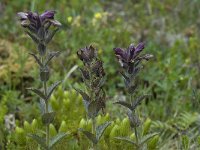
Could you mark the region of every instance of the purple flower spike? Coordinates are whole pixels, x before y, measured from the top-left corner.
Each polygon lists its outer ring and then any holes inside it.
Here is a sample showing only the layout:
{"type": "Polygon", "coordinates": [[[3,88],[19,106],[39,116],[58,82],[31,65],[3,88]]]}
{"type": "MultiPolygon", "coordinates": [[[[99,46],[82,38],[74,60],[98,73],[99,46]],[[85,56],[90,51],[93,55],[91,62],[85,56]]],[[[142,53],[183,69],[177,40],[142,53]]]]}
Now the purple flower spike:
{"type": "Polygon", "coordinates": [[[140,53],[143,51],[144,47],[144,43],[140,42],[142,43],[139,43],[135,48],[134,44],[130,44],[128,48],[127,49],[119,48],[114,48],[114,50],[115,54],[123,68],[127,69],[129,73],[133,73],[135,64],[140,64],[137,62],[141,62],[141,60],[149,60],[152,56],[152,54],[150,58],[150,55],[140,56],[140,53]]]}
{"type": "Polygon", "coordinates": [[[32,12],[19,12],[18,15],[21,22],[21,25],[26,28],[27,28],[33,32],[33,30],[36,35],[41,27],[45,28],[49,28],[51,26],[49,25],[57,26],[57,27],[61,26],[61,23],[56,20],[54,20],[54,16],[56,12],[53,10],[49,10],[51,11],[46,11],[40,15],[38,13],[32,12]]]}
{"type": "Polygon", "coordinates": [[[20,12],[16,14],[18,15],[20,22],[21,20],[21,26],[26,29],[26,32],[37,45],[40,55],[43,56],[46,54],[46,48],[47,44],[51,41],[55,34],[59,29],[59,28],[61,25],[61,23],[54,19],[54,16],[56,12],[53,10],[48,10],[50,11],[46,11],[40,15],[37,13],[29,11],[30,12],[20,12]],[[50,28],[51,26],[55,27],[51,29],[50,28]]]}
{"type": "Polygon", "coordinates": [[[82,60],[84,63],[88,63],[92,61],[96,56],[96,52],[94,47],[90,46],[89,47],[85,46],[87,47],[80,49],[77,53],[78,56],[80,60],[82,60]]]}

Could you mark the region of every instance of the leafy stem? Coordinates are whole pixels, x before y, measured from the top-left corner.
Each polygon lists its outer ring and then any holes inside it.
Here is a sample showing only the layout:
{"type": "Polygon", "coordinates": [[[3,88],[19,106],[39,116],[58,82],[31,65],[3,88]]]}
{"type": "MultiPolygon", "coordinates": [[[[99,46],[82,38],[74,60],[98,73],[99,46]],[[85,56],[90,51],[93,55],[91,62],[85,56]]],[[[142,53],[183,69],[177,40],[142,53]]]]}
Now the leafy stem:
{"type": "MultiPolygon", "coordinates": [[[[47,124],[46,127],[46,144],[48,148],[49,146],[49,124],[47,124]]],[[[43,82],[44,92],[45,96],[47,96],[47,90],[46,81],[43,82]]],[[[45,108],[45,113],[49,113],[48,108],[48,100],[46,100],[45,105],[46,105],[45,108]]]]}
{"type": "MultiPolygon", "coordinates": [[[[138,134],[136,125],[134,128],[135,135],[136,141],[137,146],[139,143],[138,134]]],[[[130,101],[132,104],[132,100],[133,98],[132,99],[133,95],[131,93],[130,97],[130,101]]],[[[135,111],[135,110],[134,109],[134,111],[135,111]]]]}
{"type": "MultiPolygon", "coordinates": [[[[49,149],[49,124],[46,124],[46,140],[47,150],[49,149]]],[[[43,81],[43,85],[44,93],[45,97],[47,97],[47,82],[45,81],[43,81]]],[[[45,102],[45,112],[46,114],[49,113],[48,106],[48,99],[46,99],[45,102]]],[[[43,58],[42,56],[41,61],[44,66],[44,57],[43,58]]]]}

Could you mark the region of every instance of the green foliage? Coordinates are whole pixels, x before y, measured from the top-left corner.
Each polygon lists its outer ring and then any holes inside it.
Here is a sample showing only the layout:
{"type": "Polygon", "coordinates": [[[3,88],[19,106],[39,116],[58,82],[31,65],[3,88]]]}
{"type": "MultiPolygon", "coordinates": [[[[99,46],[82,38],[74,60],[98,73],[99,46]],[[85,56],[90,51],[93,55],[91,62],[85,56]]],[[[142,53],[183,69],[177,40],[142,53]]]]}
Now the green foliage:
{"type": "Polygon", "coordinates": [[[198,127],[198,118],[199,114],[186,112],[182,112],[184,113],[181,113],[177,116],[173,118],[172,118],[165,122],[158,121],[154,121],[152,124],[152,130],[154,130],[158,132],[160,132],[160,136],[162,148],[168,148],[172,146],[177,149],[178,148],[181,146],[185,149],[190,149],[190,146],[194,146],[196,147],[199,145],[194,141],[198,140],[198,131],[197,133],[198,127]],[[178,142],[180,138],[180,144],[179,143],[178,145],[179,142],[178,142]]]}
{"type": "MultiPolygon", "coordinates": [[[[116,107],[113,107],[112,103],[123,98],[122,81],[120,77],[116,76],[117,72],[116,68],[117,64],[112,49],[116,46],[124,47],[131,42],[145,41],[147,51],[154,54],[155,60],[146,64],[141,77],[141,87],[147,87],[139,91],[141,94],[147,93],[151,95],[145,101],[139,109],[141,113],[142,125],[141,132],[142,136],[155,132],[161,133],[155,136],[147,142],[147,149],[180,149],[184,148],[193,149],[200,149],[198,113],[200,109],[199,100],[199,89],[200,85],[199,74],[199,51],[200,47],[199,40],[199,12],[200,2],[197,0],[186,0],[182,1],[176,0],[169,0],[161,1],[151,0],[103,1],[73,0],[39,1],[35,0],[31,1],[24,0],[12,1],[2,0],[0,3],[0,21],[1,25],[0,44],[0,79],[1,83],[0,94],[0,145],[5,149],[15,150],[16,149],[37,149],[37,143],[29,137],[23,135],[28,133],[38,135],[44,137],[41,117],[39,118],[38,99],[27,93],[25,89],[31,85],[34,87],[39,87],[39,82],[32,80],[38,77],[34,60],[28,58],[28,52],[35,51],[36,47],[33,46],[30,41],[16,23],[16,12],[24,10],[38,11],[40,14],[44,10],[53,9],[57,10],[56,18],[62,22],[63,28],[54,39],[53,43],[49,45],[49,50],[62,50],[61,54],[55,63],[49,63],[55,71],[50,80],[51,83],[58,80],[60,81],[77,62],[76,52],[78,48],[91,44],[95,45],[99,50],[99,55],[103,61],[107,79],[105,85],[107,97],[107,110],[109,114],[97,116],[96,124],[99,125],[109,120],[114,120],[110,126],[106,129],[103,137],[101,138],[100,143],[102,149],[109,149],[112,145],[112,149],[131,149],[131,144],[126,144],[115,139],[114,137],[123,136],[135,141],[135,135],[130,132],[127,120],[120,120],[124,115],[124,109],[120,110],[116,107]],[[17,127],[13,133],[7,130],[4,123],[4,116],[11,113],[15,115],[17,127]]],[[[80,81],[80,74],[73,70],[66,78],[63,84],[64,89],[60,86],[51,97],[50,101],[52,108],[56,113],[52,128],[52,134],[57,133],[65,133],[70,130],[70,136],[63,139],[57,144],[55,149],[66,149],[66,145],[72,149],[88,149],[89,142],[82,134],[77,132],[77,128],[83,128],[88,131],[92,130],[92,120],[86,121],[81,96],[76,94],[75,90],[64,91],[65,87],[71,89],[73,84],[80,81]]]]}

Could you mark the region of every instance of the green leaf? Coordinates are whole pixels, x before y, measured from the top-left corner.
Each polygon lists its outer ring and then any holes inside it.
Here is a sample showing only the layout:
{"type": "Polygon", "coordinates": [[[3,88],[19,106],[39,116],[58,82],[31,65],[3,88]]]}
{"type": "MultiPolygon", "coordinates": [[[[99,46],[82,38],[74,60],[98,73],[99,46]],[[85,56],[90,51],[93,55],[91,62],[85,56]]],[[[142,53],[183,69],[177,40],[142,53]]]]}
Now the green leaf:
{"type": "Polygon", "coordinates": [[[30,137],[36,141],[39,145],[45,149],[47,149],[45,138],[43,138],[35,134],[29,134],[26,136],[30,137]]]}
{"type": "Polygon", "coordinates": [[[112,122],[105,122],[104,124],[97,126],[96,131],[96,139],[99,141],[101,137],[106,129],[111,123],[112,122]]]}
{"type": "Polygon", "coordinates": [[[57,82],[52,85],[50,85],[52,86],[48,88],[48,92],[47,99],[48,100],[56,87],[62,82],[60,81],[57,82]]]}
{"type": "Polygon", "coordinates": [[[56,137],[51,138],[49,145],[49,148],[53,148],[57,143],[58,145],[58,141],[59,142],[65,137],[70,134],[68,133],[60,133],[55,136],[56,137]]]}
{"type": "Polygon", "coordinates": [[[32,39],[37,45],[39,42],[38,38],[34,35],[27,31],[25,31],[32,39]]]}
{"type": "Polygon", "coordinates": [[[88,116],[89,118],[93,118],[97,116],[100,109],[100,107],[98,107],[98,101],[96,100],[91,102],[90,102],[88,106],[88,116]]]}
{"type": "Polygon", "coordinates": [[[42,116],[42,122],[46,125],[47,125],[53,122],[55,116],[55,112],[50,112],[48,113],[44,113],[42,116]]]}
{"type": "Polygon", "coordinates": [[[32,53],[28,53],[31,55],[35,58],[36,62],[38,63],[40,67],[43,67],[43,65],[39,58],[38,58],[36,54],[32,53]]]}
{"type": "Polygon", "coordinates": [[[47,43],[45,44],[48,44],[54,36],[55,34],[59,29],[58,27],[57,29],[56,29],[49,33],[48,37],[47,37],[45,42],[47,43]]]}
{"type": "Polygon", "coordinates": [[[125,81],[129,83],[130,81],[129,77],[124,74],[124,73],[120,71],[120,73],[123,77],[125,81]]]}
{"type": "Polygon", "coordinates": [[[149,95],[144,95],[139,97],[134,101],[132,103],[132,111],[135,110],[137,106],[141,104],[142,100],[148,96],[149,95]]]}
{"type": "Polygon", "coordinates": [[[92,143],[97,144],[98,142],[98,141],[95,136],[95,135],[81,128],[79,128],[79,132],[80,130],[92,143]]]}
{"type": "Polygon", "coordinates": [[[142,137],[141,142],[140,140],[140,145],[142,145],[155,136],[159,134],[157,133],[153,133],[151,134],[147,134],[146,136],[142,137]]]}
{"type": "Polygon", "coordinates": [[[88,107],[90,103],[91,99],[90,98],[86,93],[79,89],[74,88],[82,97],[85,108],[88,114],[88,107]]]}
{"type": "Polygon", "coordinates": [[[135,142],[128,137],[116,137],[114,138],[128,143],[129,143],[133,145],[138,146],[135,142]]]}
{"type": "Polygon", "coordinates": [[[128,103],[124,101],[119,101],[114,103],[115,104],[119,104],[130,109],[131,111],[132,109],[132,108],[131,104],[128,103]]]}
{"type": "Polygon", "coordinates": [[[43,92],[38,89],[32,88],[28,88],[26,89],[30,90],[36,94],[41,98],[44,100],[46,100],[46,97],[43,93],[43,92]]]}
{"type": "Polygon", "coordinates": [[[48,64],[51,60],[52,58],[56,57],[61,53],[58,51],[56,52],[50,52],[44,64],[46,65],[44,66],[48,65],[48,64]]]}

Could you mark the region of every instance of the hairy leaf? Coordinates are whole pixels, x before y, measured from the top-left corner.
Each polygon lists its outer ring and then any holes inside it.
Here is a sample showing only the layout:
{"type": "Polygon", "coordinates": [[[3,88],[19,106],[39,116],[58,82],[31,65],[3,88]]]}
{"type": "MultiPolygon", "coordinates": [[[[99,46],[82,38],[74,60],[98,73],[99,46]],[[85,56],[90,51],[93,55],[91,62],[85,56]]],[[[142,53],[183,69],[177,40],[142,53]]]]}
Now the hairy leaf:
{"type": "Polygon", "coordinates": [[[151,134],[147,134],[146,136],[142,137],[141,142],[140,140],[140,145],[142,145],[155,136],[159,134],[157,133],[153,133],[151,134]]]}
{"type": "Polygon", "coordinates": [[[45,42],[47,43],[45,44],[48,44],[54,36],[55,34],[59,29],[58,27],[57,29],[56,29],[48,34],[48,35],[45,42]]]}
{"type": "Polygon", "coordinates": [[[84,105],[87,112],[88,114],[88,107],[90,103],[91,99],[90,98],[86,93],[79,89],[74,88],[80,95],[81,93],[81,97],[82,95],[84,105]]]}
{"type": "Polygon", "coordinates": [[[29,134],[26,136],[30,137],[36,141],[39,145],[45,149],[47,149],[45,138],[43,138],[35,134],[29,134]]]}
{"type": "Polygon", "coordinates": [[[30,90],[36,94],[41,98],[44,100],[46,100],[46,97],[43,93],[43,92],[38,89],[32,88],[28,88],[26,89],[30,90]]]}
{"type": "Polygon", "coordinates": [[[40,67],[43,67],[43,65],[39,58],[38,58],[36,54],[32,53],[28,53],[31,55],[35,58],[36,62],[38,63],[40,67]]]}
{"type": "Polygon", "coordinates": [[[101,137],[106,129],[111,123],[112,122],[105,122],[104,124],[97,126],[96,131],[96,137],[98,141],[99,141],[101,137]]]}
{"type": "Polygon", "coordinates": [[[90,78],[89,71],[88,71],[85,69],[79,68],[80,71],[84,80],[86,79],[89,80],[90,78]]]}
{"type": "Polygon", "coordinates": [[[52,85],[48,88],[48,92],[47,99],[48,100],[56,87],[62,82],[60,81],[58,81],[52,85]]]}
{"type": "Polygon", "coordinates": [[[58,134],[50,140],[49,146],[50,150],[52,148],[57,144],[65,137],[70,134],[66,133],[60,133],[58,134]]]}
{"type": "Polygon", "coordinates": [[[39,42],[38,38],[34,35],[27,31],[25,31],[37,45],[39,42]]]}
{"type": "Polygon", "coordinates": [[[130,81],[129,77],[124,74],[124,73],[120,71],[120,73],[123,77],[126,82],[130,82],[130,81]]]}
{"type": "Polygon", "coordinates": [[[139,116],[136,116],[135,112],[133,112],[129,110],[127,114],[130,122],[130,125],[132,128],[137,127],[140,125],[140,121],[138,117],[139,116]]]}
{"type": "Polygon", "coordinates": [[[99,104],[97,100],[90,102],[88,106],[88,116],[89,118],[93,118],[97,116],[99,111],[101,108],[100,104],[99,106],[98,104],[99,104]]]}
{"type": "Polygon", "coordinates": [[[86,129],[79,128],[79,132],[80,130],[92,143],[97,144],[98,142],[98,141],[95,136],[95,135],[85,130],[86,129]]]}
{"type": "Polygon", "coordinates": [[[48,65],[48,64],[51,60],[52,59],[55,57],[56,57],[61,53],[58,51],[56,52],[50,52],[44,64],[46,65],[44,66],[48,65]]]}
{"type": "Polygon", "coordinates": [[[128,137],[116,137],[114,138],[128,143],[129,143],[133,145],[138,146],[135,142],[128,137]]]}
{"type": "Polygon", "coordinates": [[[132,111],[135,110],[137,106],[141,104],[142,100],[148,96],[149,95],[144,95],[139,97],[134,101],[132,103],[132,111]]]}
{"type": "Polygon", "coordinates": [[[113,103],[115,104],[119,104],[123,106],[128,108],[128,109],[132,110],[132,108],[131,104],[128,103],[124,101],[120,101],[113,103]]]}
{"type": "Polygon", "coordinates": [[[138,84],[134,84],[136,85],[126,85],[126,88],[128,88],[128,92],[129,94],[133,94],[136,90],[138,86],[138,84]]]}
{"type": "Polygon", "coordinates": [[[55,116],[55,112],[50,112],[48,113],[44,113],[42,116],[42,122],[46,125],[47,125],[53,122],[55,116]]]}

